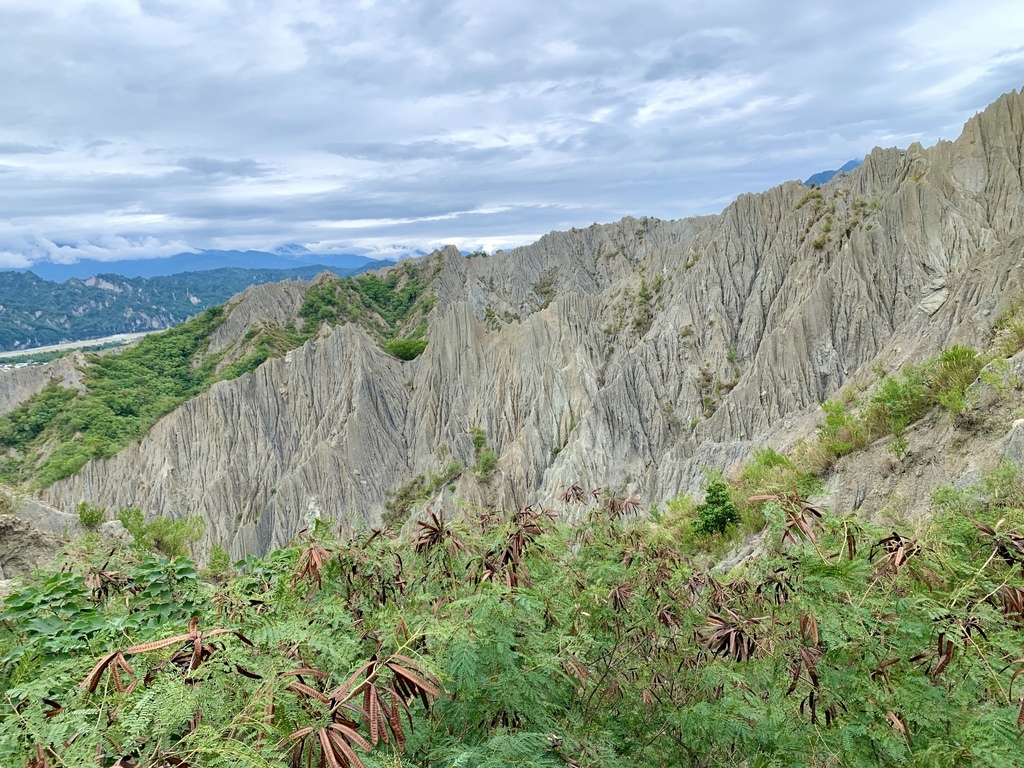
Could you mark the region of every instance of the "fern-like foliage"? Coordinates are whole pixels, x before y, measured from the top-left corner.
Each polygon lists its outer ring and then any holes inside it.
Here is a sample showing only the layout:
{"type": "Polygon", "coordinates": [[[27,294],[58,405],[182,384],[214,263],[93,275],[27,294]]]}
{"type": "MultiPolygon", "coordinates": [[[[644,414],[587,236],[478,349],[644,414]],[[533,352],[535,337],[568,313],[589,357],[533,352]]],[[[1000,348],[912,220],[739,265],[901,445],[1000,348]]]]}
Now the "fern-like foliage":
{"type": "Polygon", "coordinates": [[[189,562],[125,554],[37,577],[6,600],[0,628],[0,766],[294,766],[583,766],[833,765],[1012,766],[1019,764],[1024,688],[1024,577],[1018,545],[1024,533],[1024,483],[1013,469],[1001,468],[976,489],[946,489],[936,495],[934,523],[911,530],[877,529],[865,522],[808,507],[774,487],[763,492],[768,556],[717,576],[636,515],[592,514],[571,530],[534,509],[474,522],[438,512],[404,540],[379,530],[336,540],[321,534],[263,558],[247,558],[215,586],[202,583],[189,562]]]}

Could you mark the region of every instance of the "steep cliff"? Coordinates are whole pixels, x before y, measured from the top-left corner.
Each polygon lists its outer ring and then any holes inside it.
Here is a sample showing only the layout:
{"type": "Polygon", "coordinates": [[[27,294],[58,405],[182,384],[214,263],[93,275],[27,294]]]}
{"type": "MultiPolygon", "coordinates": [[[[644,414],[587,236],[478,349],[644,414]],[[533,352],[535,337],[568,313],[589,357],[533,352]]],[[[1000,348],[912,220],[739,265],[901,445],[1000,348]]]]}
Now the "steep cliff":
{"type": "Polygon", "coordinates": [[[42,365],[34,365],[0,372],[0,415],[8,413],[29,398],[43,390],[52,380],[65,387],[82,388],[80,372],[77,368],[85,361],[82,352],[74,352],[42,365]]]}
{"type": "MultiPolygon", "coordinates": [[[[546,236],[533,245],[466,260],[452,247],[426,257],[434,267],[426,351],[408,363],[387,355],[355,324],[324,329],[320,337],[236,380],[223,382],[166,416],[141,440],[110,459],[95,460],[42,494],[48,502],[67,510],[83,498],[107,507],[133,506],[173,516],[200,514],[208,520],[208,540],[228,541],[236,554],[282,545],[314,517],[377,524],[390,496],[421,474],[428,490],[411,500],[511,506],[549,501],[574,480],[633,493],[654,504],[700,484],[704,466],[726,468],[762,444],[788,445],[814,428],[816,407],[859,372],[920,358],[954,342],[982,345],[1003,306],[1021,295],[1024,206],[1024,97],[1013,92],[968,122],[960,138],[928,148],[875,149],[859,168],[816,190],[793,181],[760,194],[743,195],[718,216],[676,221],[634,219],[546,236]],[[481,429],[498,458],[492,471],[471,471],[481,455],[472,430],[481,429]],[[467,469],[446,474],[453,461],[467,469]]],[[[295,284],[251,290],[249,306],[269,307],[220,326],[225,348],[254,323],[293,324],[300,300],[295,284]]],[[[942,470],[952,480],[962,466],[942,470]]]]}

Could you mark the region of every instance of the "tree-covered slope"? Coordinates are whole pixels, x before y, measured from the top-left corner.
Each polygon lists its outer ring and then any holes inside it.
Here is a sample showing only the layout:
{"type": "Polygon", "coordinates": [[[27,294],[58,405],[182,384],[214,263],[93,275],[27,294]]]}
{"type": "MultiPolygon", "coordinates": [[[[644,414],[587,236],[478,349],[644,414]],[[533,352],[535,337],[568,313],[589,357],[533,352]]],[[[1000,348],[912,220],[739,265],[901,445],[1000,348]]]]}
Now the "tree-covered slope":
{"type": "Polygon", "coordinates": [[[347,277],[326,276],[301,290],[301,301],[294,314],[279,324],[260,322],[226,345],[212,346],[216,332],[238,312],[245,314],[247,295],[225,306],[214,306],[176,327],[144,337],[137,343],[117,353],[88,355],[80,369],[81,389],[62,385],[54,380],[0,419],[0,481],[39,489],[76,472],[90,459],[111,456],[143,436],[155,422],[181,404],[208,390],[215,382],[234,379],[259,367],[268,359],[283,355],[317,336],[323,322],[343,317],[367,329],[387,353],[401,359],[414,358],[425,346],[426,315],[435,300],[429,290],[437,269],[430,260],[394,266],[383,275],[369,274],[347,277]]]}
{"type": "Polygon", "coordinates": [[[564,497],[579,523],[572,528],[554,524],[546,511],[427,518],[405,537],[346,529],[336,538],[320,523],[289,547],[230,567],[221,550],[202,580],[189,560],[80,544],[65,571],[39,574],[6,601],[0,628],[0,761],[3,765],[214,768],[220,766],[568,766],[599,768],[646,766],[1013,766],[1019,764],[1024,628],[1024,484],[1015,468],[1003,467],[972,488],[937,490],[930,522],[879,528],[842,510],[824,514],[785,494],[765,503],[764,555],[724,575],[707,569],[715,537],[687,511],[670,512],[653,521],[638,519],[633,499],[601,499],[572,487],[564,497]]]}
{"type": "MultiPolygon", "coordinates": [[[[60,283],[45,280],[30,272],[0,271],[0,352],[170,327],[211,306],[221,304],[250,285],[293,279],[309,280],[330,267],[310,265],[288,270],[224,268],[145,278],[127,278],[114,274],[101,274],[85,279],[72,278],[60,283]]],[[[340,275],[349,275],[386,265],[380,262],[372,262],[364,267],[334,271],[340,275]]]]}

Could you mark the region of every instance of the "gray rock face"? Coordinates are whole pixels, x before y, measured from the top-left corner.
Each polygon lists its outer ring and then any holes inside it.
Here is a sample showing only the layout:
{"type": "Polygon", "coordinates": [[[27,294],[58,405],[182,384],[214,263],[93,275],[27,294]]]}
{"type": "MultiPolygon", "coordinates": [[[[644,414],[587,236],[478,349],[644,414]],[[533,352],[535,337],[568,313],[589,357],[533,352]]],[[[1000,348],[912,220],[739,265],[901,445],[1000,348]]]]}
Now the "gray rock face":
{"type": "Polygon", "coordinates": [[[51,381],[55,381],[62,386],[82,389],[80,374],[77,368],[84,360],[82,353],[75,352],[43,365],[32,366],[0,372],[0,415],[8,414],[23,402],[44,389],[51,381]]]}
{"type": "Polygon", "coordinates": [[[26,573],[35,568],[52,567],[54,560],[62,545],[61,541],[55,537],[38,530],[29,523],[11,515],[0,514],[0,580],[9,580],[26,573]]]}
{"type": "MultiPolygon", "coordinates": [[[[80,522],[77,514],[63,512],[30,497],[20,496],[9,498],[5,496],[0,514],[0,600],[11,589],[10,581],[36,568],[52,568],[61,549],[72,539],[83,536],[87,532],[80,522]]],[[[98,527],[97,532],[105,545],[118,545],[130,543],[133,539],[119,520],[108,520],[98,527]]]]}
{"type": "MultiPolygon", "coordinates": [[[[77,513],[64,512],[30,497],[18,497],[13,500],[11,514],[28,523],[40,531],[65,541],[85,535],[88,531],[81,524],[77,513]]],[[[96,531],[106,542],[131,543],[133,539],[119,520],[107,520],[99,525],[96,531]]]]}
{"type": "MultiPolygon", "coordinates": [[[[467,261],[453,247],[429,256],[440,263],[426,352],[411,363],[391,358],[357,327],[343,327],[232,382],[224,382],[162,419],[143,440],[110,459],[94,461],[45,492],[44,499],[66,510],[82,499],[113,508],[132,505],[172,516],[199,514],[208,520],[208,539],[230,542],[233,553],[260,552],[288,541],[314,517],[375,524],[391,491],[453,459],[473,465],[472,427],[481,427],[500,458],[489,484],[466,471],[435,501],[510,506],[553,503],[560,489],[575,481],[639,495],[652,504],[699,486],[704,466],[727,468],[763,443],[786,445],[813,429],[815,408],[853,375],[877,363],[897,365],[955,342],[982,345],[1002,307],[1022,294],[1021,256],[1024,252],[1023,97],[1013,92],[970,121],[959,139],[929,148],[875,149],[859,168],[814,192],[794,181],[757,195],[743,195],[718,216],[670,222],[634,219],[546,236],[531,246],[467,261]]],[[[279,324],[292,322],[301,298],[294,285],[254,288],[247,316],[222,327],[222,345],[266,314],[279,324]]]]}

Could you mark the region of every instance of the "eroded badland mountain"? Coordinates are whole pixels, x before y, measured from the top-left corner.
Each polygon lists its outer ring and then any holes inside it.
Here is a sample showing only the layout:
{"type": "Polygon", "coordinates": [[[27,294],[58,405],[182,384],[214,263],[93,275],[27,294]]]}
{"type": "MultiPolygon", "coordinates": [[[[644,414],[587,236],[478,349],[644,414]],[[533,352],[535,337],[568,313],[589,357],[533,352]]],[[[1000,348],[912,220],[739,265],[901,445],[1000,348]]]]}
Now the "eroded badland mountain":
{"type": "MultiPolygon", "coordinates": [[[[793,181],[763,193],[743,195],[719,215],[673,221],[627,218],[613,224],[553,233],[530,246],[467,260],[452,246],[418,261],[420,314],[393,318],[397,337],[425,331],[426,349],[410,361],[385,352],[366,315],[329,317],[305,343],[181,404],[116,455],[96,459],[40,491],[43,500],[68,512],[84,499],[112,510],[131,506],[170,517],[201,515],[207,522],[206,543],[226,542],[235,555],[285,545],[315,517],[377,525],[390,504],[395,524],[411,509],[464,504],[509,508],[550,503],[572,482],[637,495],[648,505],[700,487],[705,466],[726,470],[763,445],[786,449],[813,435],[822,415],[819,405],[849,382],[862,384],[956,343],[986,348],[996,319],[1021,296],[1024,246],[1024,95],[1007,94],[967,123],[960,138],[928,148],[874,149],[857,169],[815,190],[793,181]]],[[[875,512],[897,494],[912,513],[937,483],[957,481],[1004,451],[1015,413],[1006,409],[966,430],[938,417],[908,431],[909,448],[899,463],[881,448],[862,463],[840,461],[827,483],[834,502],[875,512]]],[[[247,342],[261,335],[292,338],[311,318],[302,314],[310,289],[335,297],[339,279],[325,274],[312,284],[289,282],[251,288],[231,301],[208,346],[224,366],[248,353],[247,342]]],[[[45,384],[6,384],[7,409],[45,384]]],[[[53,374],[79,382],[68,363],[56,362],[53,374]]]]}

